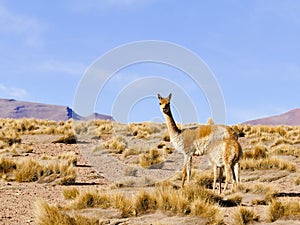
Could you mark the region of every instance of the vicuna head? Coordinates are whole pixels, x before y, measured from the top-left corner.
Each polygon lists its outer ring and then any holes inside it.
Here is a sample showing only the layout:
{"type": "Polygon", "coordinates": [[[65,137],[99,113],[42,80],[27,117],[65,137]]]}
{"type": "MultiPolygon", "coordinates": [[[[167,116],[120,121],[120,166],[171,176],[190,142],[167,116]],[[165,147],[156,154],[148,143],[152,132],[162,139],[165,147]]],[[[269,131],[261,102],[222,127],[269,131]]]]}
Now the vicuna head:
{"type": "Polygon", "coordinates": [[[170,106],[170,101],[172,94],[170,93],[168,97],[164,98],[159,94],[158,95],[159,103],[161,112],[164,114],[170,115],[171,111],[170,106]]]}

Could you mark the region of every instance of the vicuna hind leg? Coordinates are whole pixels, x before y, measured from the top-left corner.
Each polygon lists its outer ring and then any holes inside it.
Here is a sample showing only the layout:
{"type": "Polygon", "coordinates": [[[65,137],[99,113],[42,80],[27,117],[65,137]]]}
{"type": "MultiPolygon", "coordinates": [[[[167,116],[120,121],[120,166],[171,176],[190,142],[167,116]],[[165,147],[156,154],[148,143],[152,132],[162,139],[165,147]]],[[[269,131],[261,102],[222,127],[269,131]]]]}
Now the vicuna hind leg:
{"type": "Polygon", "coordinates": [[[186,169],[186,164],[185,162],[183,167],[182,174],[182,179],[181,186],[183,189],[184,185],[187,172],[186,169]]]}
{"type": "Polygon", "coordinates": [[[221,194],[221,186],[223,178],[223,167],[219,167],[219,194],[221,194]]]}
{"type": "Polygon", "coordinates": [[[213,165],[213,191],[215,191],[217,176],[217,165],[213,165]]]}
{"type": "Polygon", "coordinates": [[[238,183],[239,185],[241,180],[240,179],[240,166],[239,162],[234,165],[234,170],[233,168],[234,172],[234,173],[236,181],[235,185],[236,187],[238,183]]]}
{"type": "Polygon", "coordinates": [[[190,154],[187,159],[187,178],[188,182],[190,182],[191,176],[191,171],[192,161],[192,157],[190,154]]]}
{"type": "Polygon", "coordinates": [[[224,192],[226,191],[228,185],[231,175],[231,167],[229,165],[225,165],[225,169],[224,167],[225,172],[226,180],[225,178],[224,192]]]}

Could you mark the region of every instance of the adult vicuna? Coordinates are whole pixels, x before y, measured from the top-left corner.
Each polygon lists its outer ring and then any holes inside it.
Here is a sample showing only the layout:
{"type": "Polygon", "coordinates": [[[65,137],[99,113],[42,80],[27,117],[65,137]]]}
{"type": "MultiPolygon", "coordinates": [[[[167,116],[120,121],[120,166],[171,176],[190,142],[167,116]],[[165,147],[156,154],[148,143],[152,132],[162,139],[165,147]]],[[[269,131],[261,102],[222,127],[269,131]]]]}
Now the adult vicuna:
{"type": "Polygon", "coordinates": [[[222,125],[200,125],[196,127],[189,128],[183,129],[179,129],[172,115],[171,111],[170,102],[172,94],[165,98],[164,99],[159,93],[158,96],[161,111],[165,118],[170,137],[171,142],[176,150],[180,152],[184,155],[184,163],[182,173],[182,182],[181,186],[184,186],[186,175],[188,181],[190,181],[191,173],[191,165],[192,155],[197,151],[198,154],[204,152],[215,142],[220,140],[231,139],[235,139],[236,137],[232,129],[229,127],[222,125]]]}

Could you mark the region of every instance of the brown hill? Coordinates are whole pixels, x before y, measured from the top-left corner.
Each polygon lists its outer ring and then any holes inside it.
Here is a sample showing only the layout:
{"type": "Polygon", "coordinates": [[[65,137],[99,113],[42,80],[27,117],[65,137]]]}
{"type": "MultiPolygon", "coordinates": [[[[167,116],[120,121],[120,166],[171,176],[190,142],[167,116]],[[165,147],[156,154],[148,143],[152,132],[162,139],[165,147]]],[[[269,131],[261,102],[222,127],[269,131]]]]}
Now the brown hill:
{"type": "Polygon", "coordinates": [[[81,116],[77,114],[70,108],[66,106],[53,105],[47,104],[19,101],[12,99],[0,99],[0,118],[11,118],[15,119],[24,118],[28,118],[45,119],[59,121],[65,121],[71,118],[78,120],[93,119],[97,119],[114,120],[111,116],[95,113],[87,118],[81,116]]]}
{"type": "Polygon", "coordinates": [[[296,125],[300,125],[300,108],[297,108],[282,114],[268,117],[254,120],[251,120],[243,123],[243,124],[256,125],[289,125],[293,126],[296,125]]]}

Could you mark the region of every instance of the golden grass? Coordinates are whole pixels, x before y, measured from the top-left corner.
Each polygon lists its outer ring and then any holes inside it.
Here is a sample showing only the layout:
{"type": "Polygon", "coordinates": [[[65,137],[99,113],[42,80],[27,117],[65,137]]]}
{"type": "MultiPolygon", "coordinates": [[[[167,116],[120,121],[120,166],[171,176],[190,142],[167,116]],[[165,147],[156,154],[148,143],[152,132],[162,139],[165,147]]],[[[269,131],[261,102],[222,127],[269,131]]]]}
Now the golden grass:
{"type": "Polygon", "coordinates": [[[58,159],[66,160],[68,163],[69,164],[73,164],[75,167],[77,164],[77,160],[78,160],[75,152],[65,152],[67,153],[62,153],[57,156],[58,159]]]}
{"type": "Polygon", "coordinates": [[[52,182],[56,179],[57,184],[66,185],[75,184],[76,174],[75,169],[72,164],[65,161],[59,163],[54,161],[50,163],[41,162],[32,158],[28,157],[29,158],[22,158],[16,161],[8,158],[0,158],[0,174],[4,180],[5,179],[14,180],[18,182],[32,182],[39,181],[39,183],[48,183],[52,182]]]}
{"type": "Polygon", "coordinates": [[[127,167],[126,168],[124,174],[126,176],[136,176],[137,170],[138,172],[137,168],[136,168],[129,166],[127,167]]]}
{"type": "MultiPolygon", "coordinates": [[[[128,217],[137,216],[157,210],[167,211],[181,215],[189,215],[198,216],[207,219],[207,224],[221,224],[222,218],[218,203],[222,199],[210,191],[198,185],[192,185],[183,189],[175,189],[167,183],[166,183],[149,191],[141,190],[136,192],[132,197],[118,191],[98,189],[94,189],[78,191],[78,189],[64,189],[64,195],[66,199],[73,199],[67,205],[59,210],[59,212],[55,212],[58,216],[65,215],[64,211],[73,210],[78,210],[88,208],[114,208],[119,209],[123,218],[128,217]]],[[[48,214],[37,212],[39,222],[40,221],[47,221],[48,214]],[[42,218],[43,214],[46,218],[42,218]]],[[[44,203],[40,207],[49,209],[50,206],[44,203]]]]}
{"type": "Polygon", "coordinates": [[[135,155],[139,155],[142,151],[141,149],[130,148],[126,148],[123,152],[122,155],[125,159],[126,158],[129,156],[135,155]]]}
{"type": "Polygon", "coordinates": [[[291,162],[281,159],[273,157],[271,158],[265,158],[256,160],[251,158],[252,159],[243,159],[240,164],[242,170],[253,170],[251,171],[258,170],[262,170],[275,169],[286,170],[290,172],[294,172],[296,171],[296,167],[295,163],[291,162]]]}
{"type": "Polygon", "coordinates": [[[198,199],[191,203],[191,215],[196,216],[198,216],[202,218],[206,218],[207,219],[207,223],[205,224],[224,224],[223,221],[223,215],[221,212],[219,207],[214,205],[211,205],[204,201],[200,199],[198,199]]]}
{"type": "Polygon", "coordinates": [[[244,151],[243,154],[243,159],[263,159],[268,157],[268,151],[266,147],[267,146],[260,145],[256,145],[252,151],[244,151]]]}
{"type": "Polygon", "coordinates": [[[115,208],[121,211],[121,216],[122,218],[126,218],[130,217],[138,215],[137,214],[137,213],[134,206],[134,202],[133,199],[130,198],[125,196],[124,194],[118,193],[114,195],[113,195],[111,200],[113,203],[114,208],[115,208]]]}
{"type": "Polygon", "coordinates": [[[76,188],[68,188],[63,190],[63,194],[64,198],[69,200],[74,199],[79,195],[79,190],[76,188]]]}
{"type": "Polygon", "coordinates": [[[15,170],[17,168],[17,164],[12,160],[8,158],[1,157],[0,160],[0,178],[2,178],[7,179],[8,174],[15,170]]]}
{"type": "Polygon", "coordinates": [[[294,184],[296,185],[300,185],[300,175],[298,175],[294,180],[294,184]]]}
{"type": "Polygon", "coordinates": [[[198,185],[203,186],[207,188],[212,188],[213,180],[213,172],[211,170],[207,171],[201,171],[193,170],[192,173],[192,177],[198,185]]]}
{"type": "Polygon", "coordinates": [[[269,214],[268,218],[270,222],[273,222],[279,219],[294,220],[299,220],[300,218],[300,202],[295,200],[290,200],[285,202],[281,202],[276,200],[273,200],[269,205],[269,214]]]}
{"type": "Polygon", "coordinates": [[[43,169],[41,165],[36,161],[30,158],[24,158],[19,164],[18,162],[17,168],[15,172],[15,180],[18,182],[33,182],[38,180],[43,174],[43,169]]]}
{"type": "Polygon", "coordinates": [[[67,133],[57,139],[58,140],[53,141],[53,143],[57,143],[72,144],[76,144],[77,142],[76,135],[75,137],[74,133],[70,132],[68,133],[67,133]]]}
{"type": "Polygon", "coordinates": [[[49,205],[47,202],[43,201],[37,201],[35,205],[35,220],[36,224],[41,225],[90,225],[99,224],[99,220],[96,218],[89,218],[76,214],[73,216],[68,215],[67,213],[63,211],[58,207],[49,205]]]}
{"type": "Polygon", "coordinates": [[[94,189],[96,190],[86,191],[80,192],[79,194],[72,204],[69,205],[68,208],[73,209],[80,209],[97,207],[106,208],[110,207],[112,205],[111,200],[111,196],[107,191],[103,190],[98,190],[94,189]]]}
{"type": "MultiPolygon", "coordinates": [[[[64,134],[73,133],[73,129],[76,134],[86,134],[98,136],[102,136],[104,134],[112,134],[113,130],[113,126],[111,121],[105,120],[76,121],[70,119],[67,121],[59,121],[59,122],[48,120],[43,120],[27,118],[22,119],[0,119],[0,126],[2,129],[2,133],[5,129],[6,136],[12,136],[14,134],[22,134],[20,135],[27,134],[33,135],[40,134],[55,134],[55,135],[59,134],[63,135],[64,134]]],[[[4,137],[3,135],[0,136],[4,137]]]]}
{"type": "Polygon", "coordinates": [[[252,211],[253,210],[248,209],[245,207],[238,207],[235,211],[233,215],[233,224],[240,225],[244,225],[259,221],[259,216],[252,211]]]}
{"type": "Polygon", "coordinates": [[[157,164],[163,161],[164,160],[162,156],[161,151],[157,149],[152,149],[149,151],[147,151],[139,156],[139,163],[142,167],[147,168],[148,168],[153,165],[157,164]]]}
{"type": "Polygon", "coordinates": [[[110,150],[115,153],[120,154],[127,148],[127,143],[125,139],[121,136],[115,136],[110,139],[102,143],[103,147],[110,150]]]}
{"type": "Polygon", "coordinates": [[[278,155],[289,155],[297,157],[300,157],[300,148],[293,145],[285,144],[281,144],[277,146],[272,149],[272,153],[278,155]]]}
{"type": "Polygon", "coordinates": [[[152,123],[146,122],[142,122],[144,123],[133,123],[129,124],[129,129],[132,135],[136,137],[141,139],[145,139],[150,138],[151,135],[155,133],[159,133],[161,130],[160,125],[152,123]]]}

